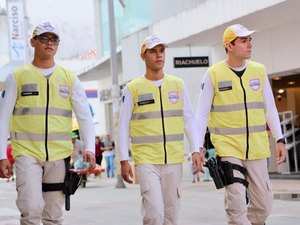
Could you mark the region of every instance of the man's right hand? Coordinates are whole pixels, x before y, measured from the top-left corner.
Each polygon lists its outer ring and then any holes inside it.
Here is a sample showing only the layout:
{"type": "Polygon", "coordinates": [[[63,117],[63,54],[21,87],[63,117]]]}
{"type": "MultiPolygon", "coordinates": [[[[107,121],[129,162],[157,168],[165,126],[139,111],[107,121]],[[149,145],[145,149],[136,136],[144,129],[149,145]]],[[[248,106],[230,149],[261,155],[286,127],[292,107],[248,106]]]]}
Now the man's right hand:
{"type": "Polygon", "coordinates": [[[128,160],[123,160],[125,161],[120,161],[121,167],[121,175],[124,180],[128,183],[133,183],[133,179],[134,177],[133,175],[132,168],[129,163],[128,160]]]}
{"type": "Polygon", "coordinates": [[[0,178],[10,178],[13,174],[13,172],[12,167],[10,163],[7,159],[3,159],[1,160],[0,161],[0,178]]]}

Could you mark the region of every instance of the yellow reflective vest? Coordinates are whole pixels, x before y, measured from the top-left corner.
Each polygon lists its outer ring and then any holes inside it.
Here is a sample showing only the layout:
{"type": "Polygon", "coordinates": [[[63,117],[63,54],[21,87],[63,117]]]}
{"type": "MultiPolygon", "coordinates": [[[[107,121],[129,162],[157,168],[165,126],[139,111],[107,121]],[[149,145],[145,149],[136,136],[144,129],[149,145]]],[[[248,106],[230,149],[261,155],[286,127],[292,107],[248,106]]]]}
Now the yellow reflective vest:
{"type": "Polygon", "coordinates": [[[127,85],[133,99],[134,105],[130,125],[131,143],[132,141],[131,149],[135,164],[167,164],[180,163],[184,161],[183,138],[184,134],[183,111],[183,83],[181,79],[170,75],[165,75],[164,79],[160,87],[155,86],[152,82],[143,77],[136,78],[127,85]]]}
{"type": "Polygon", "coordinates": [[[235,157],[243,160],[246,159],[253,160],[266,158],[270,156],[269,142],[266,130],[266,123],[263,100],[263,89],[266,77],[265,67],[261,64],[251,61],[249,61],[246,69],[241,77],[237,76],[224,62],[217,63],[209,69],[209,71],[214,88],[214,97],[209,118],[209,129],[211,133],[211,139],[216,150],[216,154],[222,157],[229,156],[235,157]]]}
{"type": "Polygon", "coordinates": [[[63,159],[71,155],[72,149],[71,137],[72,123],[72,113],[71,96],[74,76],[70,72],[58,66],[50,77],[47,78],[38,73],[32,65],[24,65],[14,71],[13,75],[16,81],[17,89],[17,98],[10,124],[10,134],[14,157],[22,155],[32,156],[41,161],[50,161],[63,159]]]}

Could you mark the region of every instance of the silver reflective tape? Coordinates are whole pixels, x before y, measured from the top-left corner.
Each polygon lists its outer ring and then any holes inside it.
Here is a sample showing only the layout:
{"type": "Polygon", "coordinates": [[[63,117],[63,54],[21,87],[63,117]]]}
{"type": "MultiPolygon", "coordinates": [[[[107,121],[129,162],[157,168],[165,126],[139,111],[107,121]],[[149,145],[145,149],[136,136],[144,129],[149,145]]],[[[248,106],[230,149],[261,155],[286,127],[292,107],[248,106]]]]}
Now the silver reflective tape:
{"type": "MultiPolygon", "coordinates": [[[[14,132],[10,132],[10,135],[12,139],[18,140],[22,140],[39,141],[45,141],[45,135],[47,134],[38,134],[26,133],[14,132]]],[[[63,140],[71,140],[71,134],[69,133],[67,134],[49,134],[47,135],[47,139],[48,141],[63,140]]]]}
{"type": "MultiPolygon", "coordinates": [[[[45,115],[46,111],[46,108],[15,108],[13,114],[16,115],[45,115]]],[[[67,110],[55,108],[49,108],[48,111],[48,115],[52,115],[68,117],[72,117],[72,110],[67,110]]]]}
{"type": "Polygon", "coordinates": [[[153,98],[153,94],[151,93],[145,93],[147,94],[142,94],[138,96],[138,101],[141,102],[151,100],[155,99],[153,98]]]}
{"type": "MultiPolygon", "coordinates": [[[[156,118],[161,118],[161,112],[146,112],[142,113],[138,113],[132,114],[131,120],[151,119],[156,118]]],[[[163,113],[165,118],[170,117],[175,117],[182,116],[183,114],[183,110],[171,110],[167,111],[163,111],[165,112],[163,113]]]]}
{"type": "Polygon", "coordinates": [[[22,88],[22,92],[28,92],[37,91],[37,84],[23,84],[21,88],[22,88]]]}
{"type": "MultiPolygon", "coordinates": [[[[246,134],[246,127],[240,128],[221,128],[209,127],[210,132],[214,134],[221,135],[233,135],[246,134]]],[[[255,126],[251,126],[247,129],[249,129],[249,133],[262,132],[266,130],[266,125],[259,125],[255,126]]]]}
{"type": "Polygon", "coordinates": [[[218,88],[221,89],[219,88],[223,89],[222,88],[232,87],[232,81],[230,80],[228,81],[222,81],[218,82],[218,88]]]}
{"type": "MultiPolygon", "coordinates": [[[[164,140],[162,135],[158,135],[160,136],[147,136],[135,137],[131,137],[131,140],[133,144],[150,143],[152,143],[163,142],[164,140]]],[[[182,141],[184,137],[184,134],[175,134],[171,135],[166,135],[166,141],[182,141]]]]}
{"type": "Polygon", "coordinates": [[[249,102],[251,103],[247,103],[247,108],[250,109],[264,109],[264,105],[263,102],[249,102]]]}
{"type": "MultiPolygon", "coordinates": [[[[219,106],[213,105],[211,111],[214,112],[228,112],[240,110],[244,110],[245,108],[244,104],[242,102],[241,104],[237,104],[227,105],[219,106]]],[[[263,109],[264,107],[263,102],[250,102],[252,103],[247,103],[247,109],[263,109]]]]}

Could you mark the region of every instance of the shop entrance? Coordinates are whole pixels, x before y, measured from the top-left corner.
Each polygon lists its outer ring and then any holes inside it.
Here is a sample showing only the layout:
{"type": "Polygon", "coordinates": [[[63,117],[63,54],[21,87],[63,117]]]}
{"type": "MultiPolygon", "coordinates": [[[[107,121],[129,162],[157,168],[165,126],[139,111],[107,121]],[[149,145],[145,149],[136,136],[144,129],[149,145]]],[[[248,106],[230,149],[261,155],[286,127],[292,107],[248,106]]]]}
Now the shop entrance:
{"type": "MultiPolygon", "coordinates": [[[[283,173],[291,173],[300,171],[300,128],[300,117],[299,119],[300,111],[300,73],[299,74],[281,77],[273,77],[271,83],[277,108],[278,109],[280,118],[282,131],[287,143],[286,146],[288,152],[286,162],[278,167],[278,172],[283,173]]],[[[276,156],[275,146],[271,146],[273,158],[276,156]]]]}

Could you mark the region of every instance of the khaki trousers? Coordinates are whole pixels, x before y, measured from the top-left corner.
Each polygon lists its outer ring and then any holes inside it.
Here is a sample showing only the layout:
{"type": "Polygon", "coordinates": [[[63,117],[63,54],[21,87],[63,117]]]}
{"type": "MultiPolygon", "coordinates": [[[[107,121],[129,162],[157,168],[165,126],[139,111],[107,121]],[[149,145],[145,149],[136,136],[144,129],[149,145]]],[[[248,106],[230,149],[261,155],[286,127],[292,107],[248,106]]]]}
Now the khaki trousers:
{"type": "MultiPolygon", "coordinates": [[[[225,208],[228,220],[228,225],[263,225],[270,214],[272,209],[272,194],[270,181],[267,168],[267,159],[255,160],[241,160],[236,158],[228,157],[222,157],[221,161],[228,161],[242,166],[247,168],[246,179],[249,183],[247,190],[244,185],[240,183],[234,183],[225,187],[225,208]],[[248,205],[246,202],[246,192],[249,200],[248,205]]],[[[236,177],[245,178],[239,171],[235,170],[234,169],[234,176],[236,177]]]]}
{"type": "Polygon", "coordinates": [[[62,207],[64,203],[64,195],[62,191],[42,192],[42,183],[60,183],[64,181],[65,173],[65,164],[64,160],[53,161],[49,162],[41,162],[32,157],[26,156],[20,156],[15,158],[16,176],[17,200],[15,200],[21,214],[20,225],[40,225],[41,220],[44,225],[62,225],[62,218],[63,214],[62,207]]]}
{"type": "Polygon", "coordinates": [[[136,172],[139,180],[141,196],[142,196],[142,204],[141,211],[144,225],[177,225],[180,205],[181,186],[182,178],[182,164],[157,165],[144,164],[136,166],[136,172]]]}

